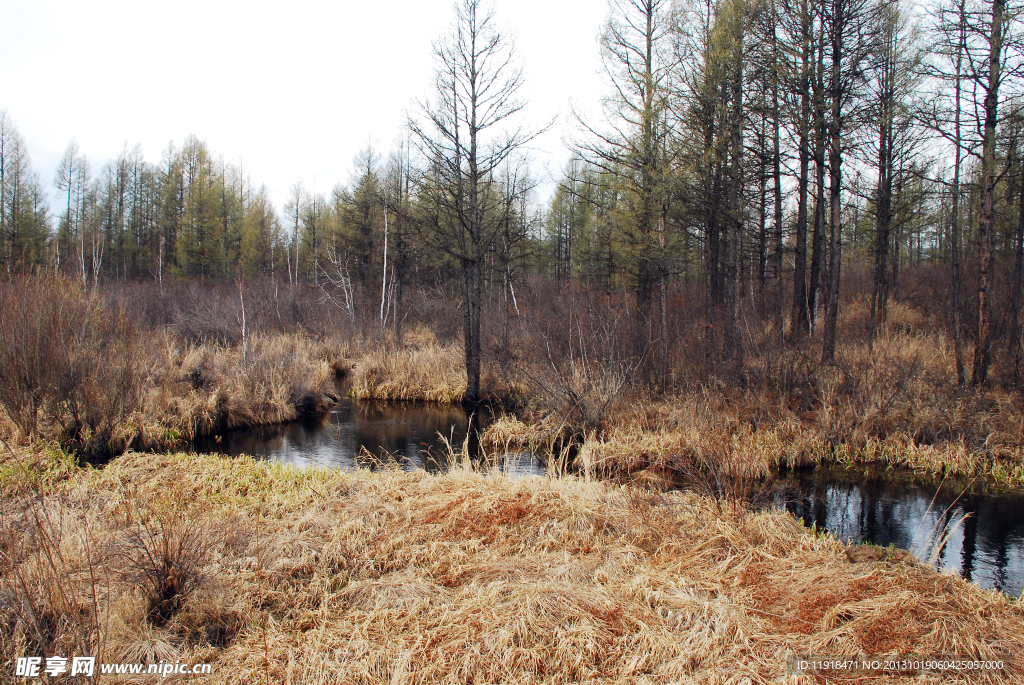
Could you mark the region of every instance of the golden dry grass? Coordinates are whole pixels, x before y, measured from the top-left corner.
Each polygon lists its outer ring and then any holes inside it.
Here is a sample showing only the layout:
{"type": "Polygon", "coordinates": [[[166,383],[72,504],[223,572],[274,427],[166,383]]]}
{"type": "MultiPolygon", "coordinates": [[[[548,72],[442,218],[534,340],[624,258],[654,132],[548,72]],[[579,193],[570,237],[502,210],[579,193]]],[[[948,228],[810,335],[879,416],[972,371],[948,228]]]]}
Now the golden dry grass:
{"type": "MultiPolygon", "coordinates": [[[[15,567],[29,582],[38,604],[59,619],[69,610],[86,617],[60,623],[51,646],[56,653],[70,643],[74,626],[88,624],[92,610],[102,617],[92,642],[105,645],[104,660],[170,660],[214,663],[213,675],[195,679],[203,683],[742,683],[815,682],[806,677],[785,678],[788,654],[937,654],[981,657],[1019,651],[1024,641],[1024,606],[1018,601],[909,561],[848,562],[838,541],[809,531],[784,513],[751,513],[690,494],[656,492],[572,479],[516,480],[461,470],[442,476],[394,471],[348,474],[271,466],[247,460],[191,455],[161,456],[127,454],[100,471],[77,471],[51,486],[41,504],[13,497],[2,504],[4,550],[22,550],[2,570],[3,588],[10,596],[15,567]],[[95,606],[86,593],[89,549],[96,569],[108,569],[112,542],[138,521],[122,514],[128,499],[151,512],[173,509],[206,542],[194,591],[164,626],[151,625],[138,589],[114,574],[95,574],[101,589],[95,606]],[[63,588],[79,593],[63,604],[47,588],[42,546],[20,522],[34,505],[66,523],[54,539],[62,554],[63,588]]],[[[32,629],[6,605],[1,637],[4,663],[33,646],[32,629]]],[[[1019,673],[918,677],[914,682],[1019,683],[1019,673]]],[[[886,682],[867,678],[835,682],[886,682]]]]}
{"type": "Polygon", "coordinates": [[[352,392],[355,397],[362,399],[410,401],[424,401],[444,403],[461,402],[467,386],[463,348],[458,344],[440,345],[433,341],[432,336],[426,336],[422,329],[418,329],[415,335],[407,336],[408,345],[400,347],[392,346],[382,346],[369,351],[357,362],[352,375],[352,392]]]}
{"type": "MultiPolygon", "coordinates": [[[[140,380],[139,401],[127,405],[122,419],[113,426],[103,445],[94,450],[97,456],[116,454],[127,449],[168,449],[184,440],[231,428],[272,424],[294,420],[304,414],[322,413],[331,407],[334,398],[334,378],[346,372],[353,351],[350,344],[314,340],[302,333],[249,336],[245,346],[185,342],[168,330],[148,331],[136,357],[129,362],[140,380]]],[[[26,436],[5,413],[0,418],[0,435],[15,443],[28,444],[33,440],[64,439],[59,421],[42,410],[35,434],[26,436]]]]}
{"type": "Polygon", "coordinates": [[[547,417],[543,420],[535,422],[525,422],[515,415],[504,414],[497,417],[487,425],[481,437],[481,447],[489,454],[499,455],[525,450],[536,454],[551,455],[556,451],[558,440],[567,437],[567,432],[562,430],[553,417],[547,417]]]}
{"type": "Polygon", "coordinates": [[[147,381],[143,403],[117,428],[117,445],[128,445],[144,449],[173,447],[178,438],[188,439],[231,428],[272,424],[290,421],[305,413],[319,413],[330,407],[334,377],[344,362],[333,358],[319,345],[301,335],[252,336],[243,352],[243,347],[212,344],[188,345],[167,333],[153,333],[147,363],[147,381]]]}
{"type": "Polygon", "coordinates": [[[230,347],[206,344],[194,346],[181,345],[169,336],[165,338],[160,362],[153,371],[157,379],[147,398],[147,412],[186,436],[207,432],[212,429],[271,424],[294,420],[303,411],[303,403],[312,401],[329,390],[336,371],[316,344],[304,336],[279,334],[274,336],[252,336],[245,349],[240,345],[230,347]]]}
{"type": "MultiPolygon", "coordinates": [[[[404,334],[399,346],[390,334],[375,345],[365,345],[352,361],[351,394],[358,399],[393,401],[430,402],[448,404],[462,402],[467,386],[464,348],[460,342],[441,344],[429,327],[420,322],[404,334]]],[[[513,397],[521,397],[526,390],[525,385],[500,374],[493,363],[485,359],[481,376],[481,396],[488,401],[503,401],[513,397]]]]}
{"type": "Polygon", "coordinates": [[[726,386],[713,379],[666,397],[622,396],[599,422],[576,422],[560,403],[535,402],[526,414],[531,420],[508,418],[491,425],[483,442],[494,449],[518,444],[555,455],[571,441],[580,447],[578,465],[594,477],[625,477],[650,469],[708,466],[736,476],[759,477],[771,474],[780,465],[795,466],[830,462],[846,465],[873,463],[942,475],[983,476],[1005,485],[1024,486],[1024,407],[1019,396],[1000,388],[966,389],[956,388],[954,359],[950,342],[940,334],[915,332],[915,310],[899,306],[894,314],[901,322],[880,332],[873,344],[848,342],[837,350],[837,365],[823,366],[806,361],[815,350],[788,350],[781,359],[752,356],[746,362],[751,381],[747,389],[726,386]]]}

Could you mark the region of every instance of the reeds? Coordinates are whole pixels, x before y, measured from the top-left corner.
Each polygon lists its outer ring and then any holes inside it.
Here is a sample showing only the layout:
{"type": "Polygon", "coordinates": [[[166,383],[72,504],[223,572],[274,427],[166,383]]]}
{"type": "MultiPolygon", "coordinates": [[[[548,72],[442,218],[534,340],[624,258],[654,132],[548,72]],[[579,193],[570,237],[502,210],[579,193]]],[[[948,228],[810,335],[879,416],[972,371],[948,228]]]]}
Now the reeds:
{"type": "Polygon", "coordinates": [[[337,361],[328,361],[314,343],[303,336],[281,334],[274,336],[254,336],[249,340],[244,357],[241,346],[223,346],[215,344],[179,345],[170,335],[163,338],[164,352],[153,374],[160,381],[155,383],[148,398],[147,413],[187,437],[192,437],[220,429],[271,424],[293,420],[304,413],[320,413],[331,400],[331,385],[337,361]]]}
{"type": "Polygon", "coordinates": [[[384,345],[369,351],[358,361],[352,374],[352,394],[359,399],[367,399],[448,403],[460,402],[465,394],[467,384],[463,349],[457,344],[440,345],[424,335],[422,330],[418,330],[411,343],[405,346],[384,345]]]}
{"type": "MultiPolygon", "coordinates": [[[[793,467],[827,462],[848,465],[874,463],[938,475],[983,476],[1005,485],[1024,486],[1024,413],[1019,398],[997,388],[966,392],[950,384],[955,375],[948,343],[941,336],[887,329],[870,346],[866,343],[841,346],[836,366],[798,369],[796,360],[783,377],[765,378],[744,390],[715,381],[687,387],[674,394],[654,398],[640,392],[622,397],[599,425],[586,428],[563,420],[562,404],[531,403],[532,422],[510,421],[494,428],[493,444],[529,444],[544,452],[546,443],[536,438],[556,426],[576,428],[572,435],[563,435],[560,444],[576,441],[580,446],[576,465],[593,476],[632,480],[632,475],[652,468],[687,472],[704,467],[745,477],[768,477],[780,466],[793,467]]],[[[749,361],[757,378],[758,358],[749,361]]]]}
{"type": "Polygon", "coordinates": [[[168,331],[152,332],[134,343],[131,356],[104,361],[103,354],[114,354],[125,346],[116,343],[80,352],[78,366],[106,370],[92,375],[70,369],[65,376],[79,379],[80,389],[60,390],[68,384],[51,383],[41,386],[39,408],[20,414],[8,406],[8,416],[33,416],[31,423],[9,423],[5,434],[23,440],[54,440],[83,456],[102,460],[128,449],[168,449],[179,441],[238,427],[273,424],[327,411],[338,398],[333,391],[333,380],[344,363],[307,337],[293,334],[253,335],[247,342],[245,354],[241,345],[230,346],[214,343],[186,344],[168,331]],[[118,381],[126,376],[133,380],[126,391],[118,381]]]}
{"type": "MultiPolygon", "coordinates": [[[[543,683],[782,682],[789,654],[916,654],[1004,657],[1024,641],[1024,615],[1020,602],[904,559],[850,564],[839,541],[803,528],[786,513],[724,508],[694,493],[664,493],[568,478],[513,481],[460,468],[441,476],[390,470],[347,474],[272,466],[248,460],[191,455],[159,456],[127,454],[99,471],[78,471],[60,486],[49,506],[65,513],[64,538],[75,540],[75,521],[89,521],[98,539],[120,539],[119,518],[104,515],[132,486],[132,496],[154,502],[162,493],[189,492],[183,514],[202,514],[221,534],[206,536],[201,580],[162,626],[146,616],[146,599],[117,581],[99,602],[110,609],[107,660],[213,661],[212,683],[284,682],[307,683],[543,683]]],[[[1022,675],[1011,671],[921,676],[916,682],[1003,683],[1022,675]]],[[[1,643],[5,670],[26,643],[7,639],[1,643]]],[[[5,545],[26,534],[7,525],[5,545]]],[[[103,569],[116,557],[102,555],[92,563],[103,569]]],[[[8,612],[14,635],[27,630],[8,612]]],[[[16,568],[8,563],[1,572],[6,583],[16,568]]],[[[19,561],[17,571],[30,574],[32,566],[19,561]]]]}

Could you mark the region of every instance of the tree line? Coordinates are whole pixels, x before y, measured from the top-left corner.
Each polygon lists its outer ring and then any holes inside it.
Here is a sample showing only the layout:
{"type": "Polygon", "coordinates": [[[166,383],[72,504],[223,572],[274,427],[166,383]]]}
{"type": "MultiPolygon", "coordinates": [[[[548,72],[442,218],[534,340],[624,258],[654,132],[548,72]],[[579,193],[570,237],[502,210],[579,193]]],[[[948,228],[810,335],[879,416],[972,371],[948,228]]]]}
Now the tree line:
{"type": "Polygon", "coordinates": [[[916,18],[907,0],[612,0],[600,43],[609,89],[603,118],[576,116],[571,155],[547,207],[533,204],[535,181],[525,149],[535,133],[517,123],[526,103],[516,99],[525,75],[493,13],[477,0],[461,2],[452,28],[433,45],[436,73],[433,96],[418,104],[400,144],[384,156],[369,148],[359,155],[351,180],[327,193],[309,192],[298,182],[279,210],[239,166],[223,161],[195,136],[165,150],[159,162],[145,161],[139,147],[125,150],[95,173],[73,140],[54,174],[52,205],[8,113],[0,114],[0,256],[8,273],[46,267],[73,274],[88,285],[111,279],[273,279],[274,283],[310,284],[348,312],[372,304],[382,323],[401,326],[403,293],[408,286],[455,287],[463,303],[471,398],[480,367],[480,318],[488,306],[504,317],[519,312],[514,289],[529,275],[633,296],[637,316],[650,332],[648,345],[665,351],[672,343],[666,324],[674,291],[700,289],[703,296],[704,352],[716,364],[741,364],[745,350],[741,320],[748,313],[791,342],[818,341],[822,362],[834,359],[844,275],[853,267],[870,275],[870,336],[884,326],[904,270],[925,264],[946,270],[959,384],[987,382],[997,326],[1011,358],[1021,359],[1019,308],[1024,277],[1024,131],[1021,8],[1004,0],[938,0],[916,18]]]}
{"type": "Polygon", "coordinates": [[[725,361],[741,359],[744,348],[738,327],[743,306],[764,316],[791,340],[811,337],[820,341],[822,362],[834,360],[844,266],[854,264],[871,272],[870,335],[883,325],[903,268],[929,263],[948,268],[959,383],[979,385],[988,379],[994,320],[1009,332],[1008,351],[1020,358],[1019,312],[1024,244],[1024,113],[1021,108],[1022,44],[1021,6],[1001,0],[936,0],[921,17],[905,0],[721,0],[709,3],[660,0],[613,0],[601,43],[605,69],[613,86],[603,122],[577,117],[581,133],[545,223],[553,276],[634,289],[638,308],[664,320],[668,289],[679,280],[704,286],[706,351],[725,361]],[[965,358],[968,334],[974,341],[972,358],[965,358]]]}

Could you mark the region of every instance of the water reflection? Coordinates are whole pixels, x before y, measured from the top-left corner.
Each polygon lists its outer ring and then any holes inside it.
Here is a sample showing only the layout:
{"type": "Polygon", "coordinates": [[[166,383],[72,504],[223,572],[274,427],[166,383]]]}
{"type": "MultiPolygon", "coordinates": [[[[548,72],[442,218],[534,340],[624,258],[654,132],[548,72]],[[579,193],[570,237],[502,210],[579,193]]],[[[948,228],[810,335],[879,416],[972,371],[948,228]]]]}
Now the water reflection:
{"type": "Polygon", "coordinates": [[[957,571],[983,588],[995,588],[1016,597],[1024,587],[1024,493],[986,490],[976,484],[946,482],[941,484],[918,480],[907,474],[864,474],[836,469],[818,469],[812,472],[790,475],[776,489],[774,498],[777,506],[783,506],[807,525],[827,530],[846,542],[865,542],[911,550],[926,558],[933,555],[940,566],[957,571]],[[949,537],[942,533],[951,525],[949,537]]]}
{"type": "MultiPolygon", "coordinates": [[[[323,417],[278,425],[230,431],[220,436],[197,440],[190,448],[203,452],[215,452],[235,456],[245,454],[304,468],[313,466],[349,470],[376,467],[392,458],[408,471],[421,468],[434,473],[447,468],[450,452],[460,453],[465,446],[469,454],[479,453],[474,440],[492,418],[485,410],[468,415],[461,406],[417,405],[400,405],[371,402],[359,402],[343,399],[337,408],[323,417]]],[[[530,453],[503,456],[502,463],[494,465],[513,476],[544,475],[544,464],[530,453]]]]}

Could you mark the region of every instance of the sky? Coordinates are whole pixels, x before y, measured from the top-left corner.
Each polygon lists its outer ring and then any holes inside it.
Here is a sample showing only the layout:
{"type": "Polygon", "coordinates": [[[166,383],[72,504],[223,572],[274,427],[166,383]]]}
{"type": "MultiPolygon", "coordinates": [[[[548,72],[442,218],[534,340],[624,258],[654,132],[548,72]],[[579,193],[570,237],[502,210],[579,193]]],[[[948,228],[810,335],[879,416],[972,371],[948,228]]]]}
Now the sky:
{"type": "MultiPolygon", "coordinates": [[[[178,145],[191,133],[204,140],[212,151],[241,166],[255,185],[266,184],[279,210],[294,183],[301,180],[308,190],[325,193],[351,177],[355,155],[370,144],[384,156],[400,137],[408,115],[417,113],[417,102],[430,95],[434,65],[430,47],[451,25],[455,17],[453,0],[394,0],[390,2],[292,0],[288,2],[205,0],[146,1],[142,0],[0,0],[0,110],[6,109],[28,145],[34,167],[50,190],[56,165],[73,136],[95,172],[124,148],[141,144],[146,160],[157,162],[172,140],[178,145]]],[[[578,130],[570,115],[570,103],[590,119],[599,115],[601,98],[607,90],[601,71],[598,36],[608,11],[604,0],[492,0],[499,26],[513,39],[527,79],[520,96],[527,101],[526,123],[537,130],[554,121],[549,131],[531,142],[532,169],[540,184],[537,201],[544,201],[569,155],[565,140],[578,130]]]]}

